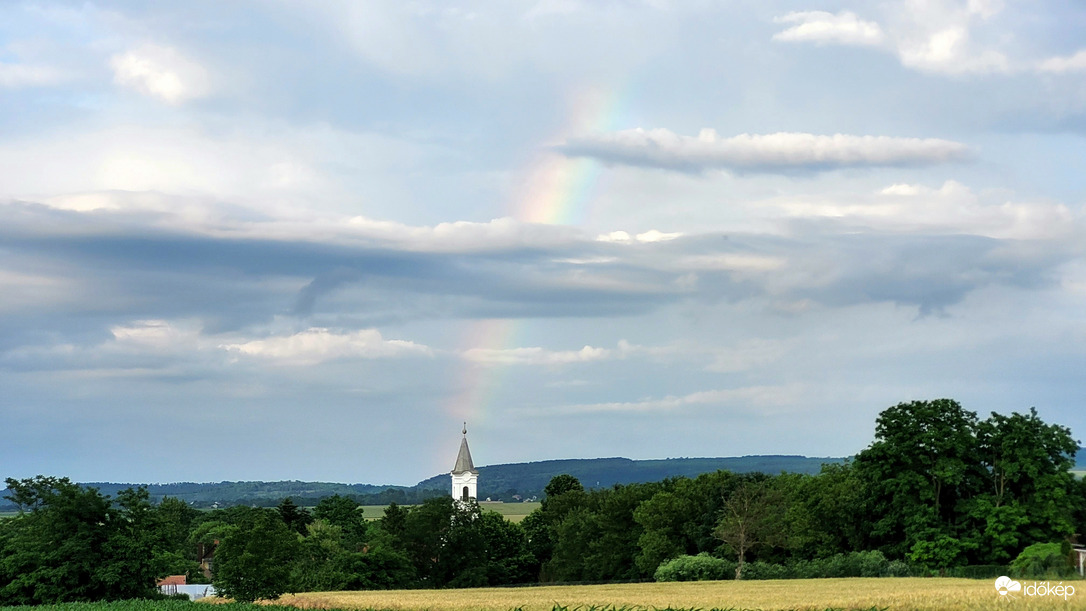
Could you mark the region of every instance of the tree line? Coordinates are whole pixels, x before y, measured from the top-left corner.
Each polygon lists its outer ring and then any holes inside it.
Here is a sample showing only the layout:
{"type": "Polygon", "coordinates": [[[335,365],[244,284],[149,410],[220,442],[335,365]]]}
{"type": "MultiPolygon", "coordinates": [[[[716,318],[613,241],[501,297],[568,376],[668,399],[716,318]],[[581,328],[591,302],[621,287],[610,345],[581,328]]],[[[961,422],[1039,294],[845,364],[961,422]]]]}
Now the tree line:
{"type": "Polygon", "coordinates": [[[238,507],[202,512],[172,498],[152,505],[145,490],[127,490],[112,499],[63,479],[42,477],[6,481],[21,514],[0,522],[0,605],[152,596],[155,577],[183,573],[199,581],[198,550],[214,549],[213,581],[222,593],[240,600],[273,598],[286,591],[481,586],[532,583],[629,581],[662,579],[921,574],[942,574],[969,566],[1006,564],[1036,557],[1045,567],[1063,571],[1061,556],[1086,522],[1086,484],[1069,473],[1078,447],[1068,428],[1043,422],[1034,410],[982,420],[952,399],[902,403],[879,414],[873,443],[848,463],[826,465],[820,474],[737,474],[726,471],[590,490],[571,475],[555,476],[546,487],[542,505],[520,523],[442,495],[412,507],[390,504],[380,520],[366,521],[356,500],[340,496],[325,497],[310,511],[285,498],[276,508],[238,507]]]}

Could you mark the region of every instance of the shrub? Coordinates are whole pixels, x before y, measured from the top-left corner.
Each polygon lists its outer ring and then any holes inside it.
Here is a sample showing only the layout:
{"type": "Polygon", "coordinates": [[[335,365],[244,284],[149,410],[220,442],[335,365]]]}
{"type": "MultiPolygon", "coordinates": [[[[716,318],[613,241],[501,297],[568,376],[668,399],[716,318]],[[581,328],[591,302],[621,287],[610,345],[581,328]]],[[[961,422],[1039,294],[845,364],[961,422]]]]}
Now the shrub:
{"type": "Polygon", "coordinates": [[[747,580],[782,579],[787,579],[792,578],[792,572],[788,567],[784,565],[761,562],[749,562],[744,564],[742,579],[747,580]]]}
{"type": "Polygon", "coordinates": [[[947,572],[947,576],[972,579],[994,579],[998,577],[1011,574],[1011,567],[1004,565],[970,565],[968,566],[958,567],[951,569],[947,572]]]}
{"type": "Polygon", "coordinates": [[[654,580],[659,581],[696,581],[734,579],[736,563],[723,559],[713,557],[704,552],[695,556],[684,555],[661,563],[654,574],[654,580]]]}
{"type": "Polygon", "coordinates": [[[1025,548],[1012,562],[1013,576],[1038,579],[1070,577],[1075,571],[1060,543],[1036,543],[1025,548]]]}
{"type": "Polygon", "coordinates": [[[799,578],[858,577],[872,577],[889,576],[890,563],[880,551],[864,551],[862,552],[851,552],[847,554],[837,554],[830,557],[798,562],[790,566],[792,577],[799,578]]]}
{"type": "MultiPolygon", "coordinates": [[[[749,562],[744,565],[742,579],[747,580],[778,579],[806,579],[848,577],[912,577],[910,566],[901,560],[889,562],[880,551],[863,551],[795,562],[786,565],[760,562],[749,562]]],[[[703,553],[697,556],[684,556],[662,563],[658,568],[654,576],[657,581],[684,581],[734,579],[736,562],[711,557],[703,553]]],[[[986,567],[980,567],[982,572],[990,569],[986,567]]]]}
{"type": "Polygon", "coordinates": [[[889,562],[886,568],[885,576],[890,577],[907,577],[914,576],[913,572],[908,564],[900,560],[895,560],[889,562]]]}

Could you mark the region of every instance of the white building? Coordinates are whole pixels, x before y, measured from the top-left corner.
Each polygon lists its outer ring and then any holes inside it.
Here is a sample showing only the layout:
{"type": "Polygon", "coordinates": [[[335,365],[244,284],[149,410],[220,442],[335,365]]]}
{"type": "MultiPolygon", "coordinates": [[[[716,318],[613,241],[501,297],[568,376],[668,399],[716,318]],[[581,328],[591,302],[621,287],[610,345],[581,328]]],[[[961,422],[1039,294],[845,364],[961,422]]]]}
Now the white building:
{"type": "Polygon", "coordinates": [[[452,483],[451,490],[453,498],[465,502],[477,499],[477,488],[478,472],[474,467],[466,438],[466,422],[462,432],[462,440],[455,464],[450,474],[452,483]]]}

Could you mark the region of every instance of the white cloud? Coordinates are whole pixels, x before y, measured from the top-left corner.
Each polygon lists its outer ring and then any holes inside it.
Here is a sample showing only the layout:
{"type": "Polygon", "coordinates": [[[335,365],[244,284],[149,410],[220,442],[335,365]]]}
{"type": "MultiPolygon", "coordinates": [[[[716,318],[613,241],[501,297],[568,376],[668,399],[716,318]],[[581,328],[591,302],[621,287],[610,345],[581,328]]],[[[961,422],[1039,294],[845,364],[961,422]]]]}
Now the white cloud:
{"type": "Polygon", "coordinates": [[[965,144],[947,140],[846,134],[820,135],[805,133],[742,134],[727,138],[718,137],[714,130],[704,128],[697,137],[683,136],[666,129],[637,129],[590,135],[571,139],[560,148],[568,155],[591,157],[610,162],[694,172],[720,168],[758,172],[778,172],[790,170],[864,166],[929,165],[961,160],[967,157],[969,151],[965,144]]]}
{"type": "Polygon", "coordinates": [[[111,56],[110,65],[114,72],[114,82],[133,89],[143,94],[158,98],[170,104],[179,104],[192,99],[203,97],[209,93],[209,85],[207,73],[203,67],[182,55],[176,49],[150,44],[146,44],[128,51],[111,56]]]}
{"type": "MultiPolygon", "coordinates": [[[[414,252],[481,252],[523,248],[546,248],[566,246],[590,241],[577,229],[569,226],[528,223],[505,217],[484,222],[464,221],[445,222],[434,225],[411,225],[359,216],[349,217],[304,210],[287,210],[280,216],[242,206],[227,206],[210,197],[167,195],[151,191],[100,191],[54,196],[37,202],[55,209],[83,213],[98,222],[123,222],[134,213],[140,215],[143,225],[173,232],[184,232],[226,239],[276,240],[333,243],[348,246],[379,246],[414,252]]],[[[554,262],[574,264],[604,263],[616,260],[607,256],[557,257],[554,262]]],[[[647,236],[646,242],[664,240],[667,234],[647,236]]]]}
{"type": "Polygon", "coordinates": [[[666,47],[678,10],[655,10],[651,2],[583,2],[575,0],[550,0],[498,3],[470,2],[455,6],[431,0],[412,2],[377,3],[369,2],[318,2],[298,16],[328,30],[331,38],[339,40],[367,64],[385,72],[416,78],[477,78],[496,79],[525,69],[544,74],[589,74],[606,78],[641,65],[666,47]]]}
{"type": "Polygon", "coordinates": [[[752,386],[732,389],[701,391],[679,396],[668,396],[660,398],[648,398],[627,402],[612,402],[571,405],[545,410],[549,414],[616,413],[638,413],[669,412],[697,406],[714,406],[734,409],[746,413],[766,414],[785,410],[801,398],[797,387],[787,386],[752,386]]]}
{"type": "MultiPolygon", "coordinates": [[[[903,66],[920,71],[952,75],[974,73],[1006,73],[1019,69],[998,47],[998,43],[976,43],[972,32],[979,27],[999,31],[990,22],[1003,10],[1003,2],[991,0],[907,0],[903,6],[896,4],[884,15],[884,22],[866,21],[851,12],[800,11],[788,13],[773,20],[778,23],[794,23],[798,24],[773,35],[773,40],[781,42],[856,45],[882,48],[897,55],[903,66]]],[[[985,38],[1009,39],[999,34],[985,38]]]]}
{"type": "Polygon", "coordinates": [[[921,193],[925,190],[920,186],[901,183],[896,183],[881,190],[880,193],[884,195],[916,195],[921,193]]]}
{"type": "Polygon", "coordinates": [[[517,247],[554,245],[571,242],[578,234],[576,230],[563,226],[555,226],[521,222],[511,218],[505,217],[485,222],[460,221],[440,223],[433,226],[413,226],[387,221],[379,221],[363,217],[353,217],[345,222],[346,235],[364,236],[398,243],[411,250],[439,251],[476,251],[517,247]]]}
{"type": "Polygon", "coordinates": [[[734,347],[718,349],[713,352],[713,362],[705,368],[710,371],[728,373],[745,371],[777,361],[788,352],[789,347],[788,343],[778,340],[751,338],[740,342],[734,347]]]}
{"type": "Polygon", "coordinates": [[[917,38],[904,40],[898,46],[898,53],[903,65],[923,71],[951,74],[1007,72],[1011,71],[1011,64],[1003,53],[994,49],[972,49],[969,29],[964,26],[944,28],[917,38]]]}
{"type": "Polygon", "coordinates": [[[240,354],[293,364],[312,364],[343,358],[360,358],[369,359],[432,355],[432,350],[426,346],[403,340],[385,340],[377,329],[366,329],[344,333],[336,333],[324,328],[311,328],[305,331],[289,335],[239,343],[219,345],[222,349],[240,354]]]}
{"type": "Polygon", "coordinates": [[[1043,72],[1062,74],[1061,73],[1086,71],[1086,49],[1083,49],[1070,56],[1062,56],[1052,57],[1043,61],[1038,64],[1037,69],[1043,72]]]}
{"type": "Polygon", "coordinates": [[[863,20],[853,13],[846,10],[835,14],[823,11],[796,11],[774,19],[775,23],[793,23],[797,24],[774,35],[773,40],[792,42],[832,43],[858,45],[878,45],[882,43],[884,35],[878,23],[863,20]]]}
{"type": "Polygon", "coordinates": [[[579,350],[563,351],[555,351],[547,350],[541,347],[529,347],[506,349],[473,348],[463,352],[463,358],[470,361],[487,364],[518,365],[561,365],[605,360],[613,357],[616,351],[603,348],[598,348],[586,345],[579,350]]]}
{"type": "Polygon", "coordinates": [[[635,237],[637,241],[645,243],[668,241],[681,237],[683,234],[679,232],[662,232],[654,229],[643,233],[637,234],[635,237]]]}
{"type": "Polygon", "coordinates": [[[679,257],[674,264],[675,268],[686,270],[703,271],[730,271],[765,272],[780,269],[786,265],[787,260],[781,257],[758,255],[746,253],[719,253],[710,255],[695,255],[679,257]]]}
{"type": "Polygon", "coordinates": [[[27,370],[63,370],[104,377],[159,374],[182,371],[185,363],[193,366],[201,352],[213,349],[214,345],[202,332],[201,324],[193,320],[147,319],[114,325],[109,328],[110,338],[97,344],[61,343],[22,346],[0,355],[0,360],[27,370]]]}
{"type": "Polygon", "coordinates": [[[598,235],[596,240],[603,242],[626,243],[647,243],[668,241],[676,239],[684,235],[680,232],[663,232],[653,229],[648,231],[631,236],[628,232],[620,230],[598,235]]]}
{"type": "Polygon", "coordinates": [[[525,347],[504,349],[474,348],[463,351],[461,355],[464,359],[481,364],[524,365],[562,365],[628,358],[634,356],[660,357],[677,353],[680,349],[675,346],[644,346],[632,344],[625,340],[620,340],[614,348],[605,348],[586,345],[578,350],[557,351],[538,347],[525,347]]]}
{"type": "Polygon", "coordinates": [[[115,326],[110,329],[114,339],[118,344],[135,347],[159,350],[176,348],[183,344],[195,344],[199,334],[199,329],[186,328],[164,320],[143,320],[128,324],[115,326]]]}
{"type": "MultiPolygon", "coordinates": [[[[263,215],[298,216],[299,209],[333,211],[356,216],[360,209],[370,210],[405,195],[398,179],[417,170],[421,157],[442,154],[436,148],[418,144],[412,139],[338,129],[322,123],[297,125],[242,118],[232,121],[228,129],[202,129],[199,124],[184,125],[125,123],[103,128],[25,135],[16,134],[0,142],[0,198],[41,200],[66,195],[106,191],[155,192],[160,195],[198,196],[234,204],[249,205],[263,215]]],[[[113,207],[101,196],[93,207],[113,207]]],[[[126,195],[112,195],[123,208],[126,195]]]]}
{"type": "Polygon", "coordinates": [[[60,82],[65,77],[61,72],[51,67],[38,65],[17,64],[0,62],[0,88],[6,88],[15,89],[25,87],[34,87],[51,85],[60,82]]]}
{"type": "Polygon", "coordinates": [[[832,218],[844,223],[876,231],[894,233],[963,234],[977,235],[1000,239],[1042,240],[1071,238],[1081,230],[1082,218],[1065,205],[1047,202],[1015,201],[1000,193],[979,194],[957,181],[949,180],[936,189],[924,185],[898,183],[886,187],[869,196],[830,196],[790,197],[768,202],[793,217],[813,217],[832,218]]]}

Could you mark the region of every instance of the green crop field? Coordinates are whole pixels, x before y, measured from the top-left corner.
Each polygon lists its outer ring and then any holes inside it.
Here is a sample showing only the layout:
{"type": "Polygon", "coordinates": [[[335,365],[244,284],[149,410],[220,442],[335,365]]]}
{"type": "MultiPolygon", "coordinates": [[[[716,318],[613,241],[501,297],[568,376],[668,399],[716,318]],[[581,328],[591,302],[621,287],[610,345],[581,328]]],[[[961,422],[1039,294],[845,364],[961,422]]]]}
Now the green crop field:
{"type": "MultiPolygon", "coordinates": [[[[540,507],[540,503],[536,502],[530,503],[509,503],[481,502],[480,507],[485,511],[493,511],[502,515],[513,522],[520,522],[526,516],[534,510],[540,507]]],[[[361,508],[366,519],[378,519],[382,517],[386,506],[384,505],[366,505],[361,508]]]]}
{"type": "Polygon", "coordinates": [[[493,503],[483,502],[479,504],[483,511],[494,511],[504,516],[512,522],[519,522],[530,513],[541,506],[539,502],[511,503],[493,503]]]}
{"type": "MultiPolygon", "coordinates": [[[[84,603],[67,603],[33,606],[16,606],[0,607],[5,611],[199,611],[208,607],[195,607],[196,603],[185,600],[130,600],[124,601],[84,603]]],[[[241,603],[230,603],[215,607],[236,611],[269,611],[269,606],[241,603]]]]}
{"type": "MultiPolygon", "coordinates": [[[[891,611],[978,611],[984,609],[1006,609],[1010,611],[1086,610],[1086,582],[1077,580],[1066,583],[1082,587],[1066,599],[1059,596],[1027,596],[1024,591],[1012,594],[1013,598],[1000,597],[994,586],[994,581],[944,578],[849,578],[840,579],[644,583],[577,586],[389,591],[307,593],[285,596],[278,602],[306,609],[387,609],[397,611],[561,611],[645,611],[690,609],[744,609],[776,610],[875,609],[891,611]]],[[[1024,587],[1035,582],[1022,582],[1024,587]]]]}

